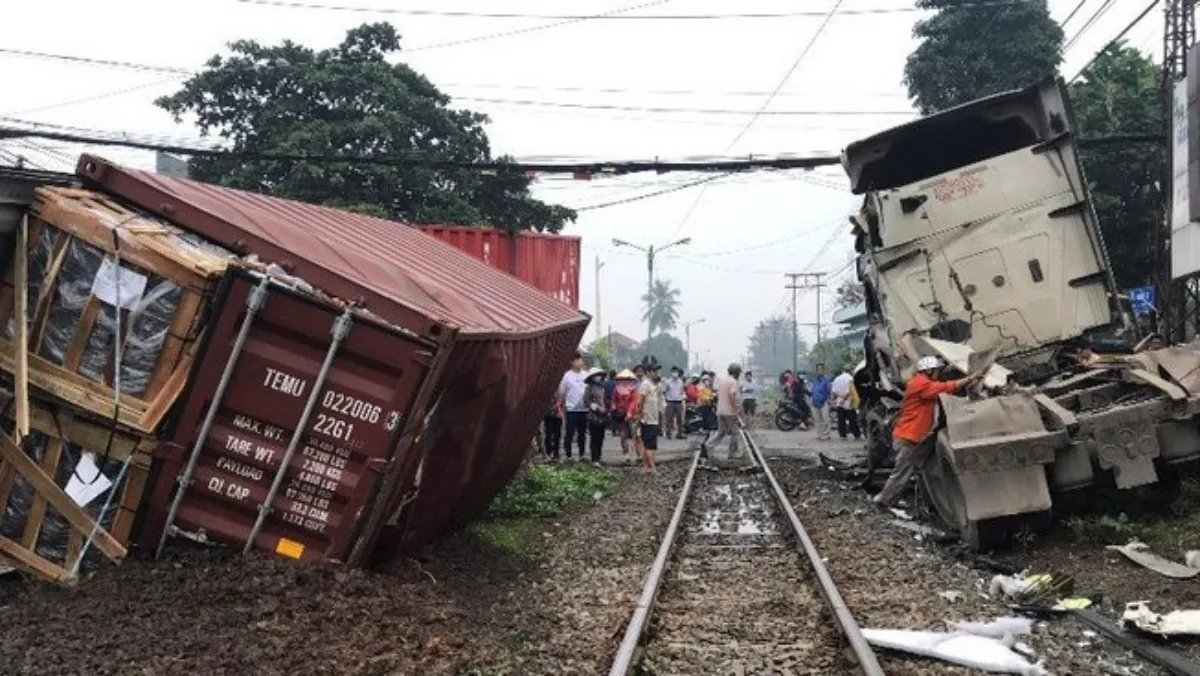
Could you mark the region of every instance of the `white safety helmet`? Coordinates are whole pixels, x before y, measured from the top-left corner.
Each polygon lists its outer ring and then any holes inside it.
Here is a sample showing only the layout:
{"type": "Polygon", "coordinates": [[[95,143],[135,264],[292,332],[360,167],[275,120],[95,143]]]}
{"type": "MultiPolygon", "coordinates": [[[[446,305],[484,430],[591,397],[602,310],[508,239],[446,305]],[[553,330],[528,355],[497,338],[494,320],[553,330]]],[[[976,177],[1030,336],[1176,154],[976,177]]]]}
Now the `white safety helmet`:
{"type": "Polygon", "coordinates": [[[917,361],[916,370],[922,372],[935,370],[943,365],[940,358],[936,356],[923,356],[917,361]]]}

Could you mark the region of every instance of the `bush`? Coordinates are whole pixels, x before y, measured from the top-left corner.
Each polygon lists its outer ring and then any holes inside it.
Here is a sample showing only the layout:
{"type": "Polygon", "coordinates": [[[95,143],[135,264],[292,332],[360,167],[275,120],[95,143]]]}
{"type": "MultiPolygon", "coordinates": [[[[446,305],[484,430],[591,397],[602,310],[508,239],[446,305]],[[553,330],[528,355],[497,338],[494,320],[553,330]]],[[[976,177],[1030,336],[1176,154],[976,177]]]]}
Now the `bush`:
{"type": "Polygon", "coordinates": [[[602,497],[612,490],[618,479],[609,472],[583,467],[557,467],[545,464],[538,464],[507,487],[492,500],[486,516],[495,519],[528,518],[548,518],[558,516],[573,504],[602,497]]]}

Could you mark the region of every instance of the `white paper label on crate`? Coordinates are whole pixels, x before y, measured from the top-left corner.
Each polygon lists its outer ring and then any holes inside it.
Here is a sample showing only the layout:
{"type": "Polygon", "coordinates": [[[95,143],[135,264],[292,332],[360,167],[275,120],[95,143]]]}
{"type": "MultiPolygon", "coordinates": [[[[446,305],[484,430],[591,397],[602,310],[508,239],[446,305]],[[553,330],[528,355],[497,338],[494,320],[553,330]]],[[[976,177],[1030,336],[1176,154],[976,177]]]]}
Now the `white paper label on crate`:
{"type": "Polygon", "coordinates": [[[95,455],[86,451],[81,454],[80,461],[71,476],[64,491],[81,507],[85,507],[112,486],[112,482],[99,469],[95,462],[95,455]]]}
{"type": "Polygon", "coordinates": [[[93,281],[91,293],[103,302],[116,308],[119,294],[120,307],[127,310],[131,309],[141,301],[147,285],[147,276],[125,267],[119,267],[114,259],[105,258],[102,263],[93,281]],[[118,269],[119,271],[119,286],[118,283],[118,269]]]}

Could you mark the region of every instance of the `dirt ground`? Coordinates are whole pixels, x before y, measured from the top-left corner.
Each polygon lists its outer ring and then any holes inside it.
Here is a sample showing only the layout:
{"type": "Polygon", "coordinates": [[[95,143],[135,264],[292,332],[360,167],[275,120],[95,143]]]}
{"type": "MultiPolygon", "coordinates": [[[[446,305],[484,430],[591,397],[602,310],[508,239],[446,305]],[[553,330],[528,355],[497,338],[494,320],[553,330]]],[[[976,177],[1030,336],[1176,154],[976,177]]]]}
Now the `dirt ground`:
{"type": "Polygon", "coordinates": [[[613,495],[551,522],[526,524],[517,530],[527,541],[519,555],[497,547],[470,531],[448,538],[414,559],[397,563],[378,573],[325,565],[306,565],[262,555],[248,559],[216,551],[189,551],[158,563],[134,560],[102,572],[71,590],[24,582],[12,574],[0,580],[0,672],[7,674],[281,674],[304,673],[361,674],[595,674],[605,672],[680,490],[686,465],[673,463],[652,478],[625,470],[613,495]]]}
{"type": "MultiPolygon", "coordinates": [[[[687,463],[664,463],[655,479],[617,468],[620,483],[612,495],[554,520],[518,523],[497,535],[474,528],[442,541],[416,557],[371,572],[257,556],[249,559],[213,550],[178,550],[159,563],[135,560],[101,572],[72,590],[25,582],[13,574],[0,578],[0,670],[3,674],[288,674],[298,672],[348,674],[604,674],[681,488],[687,463]]],[[[771,461],[857,618],[864,627],[940,629],[950,620],[988,620],[1008,613],[984,593],[993,572],[951,546],[932,544],[893,524],[892,517],[871,508],[862,492],[803,461],[776,459],[771,461]],[[942,599],[942,592],[958,592],[958,601],[942,599]]],[[[1080,593],[1102,594],[1101,610],[1111,617],[1129,600],[1148,599],[1162,611],[1199,605],[1200,580],[1171,581],[1133,565],[1096,543],[1084,544],[1061,532],[1006,557],[1013,566],[1073,573],[1080,593]]],[[[1053,674],[1158,674],[1154,668],[1069,618],[1038,623],[1027,641],[1053,674]]],[[[881,654],[887,674],[966,674],[966,670],[903,655],[881,654]]],[[[1165,548],[1162,554],[1176,560],[1182,552],[1165,548]]],[[[1196,660],[1196,645],[1186,648],[1196,660]]]]}
{"type": "MultiPolygon", "coordinates": [[[[836,480],[826,471],[798,461],[776,460],[771,462],[828,566],[845,599],[862,627],[933,630],[946,629],[946,622],[983,621],[1010,615],[1000,602],[985,595],[991,579],[996,573],[952,546],[936,544],[896,525],[894,517],[872,507],[864,493],[853,485],[836,480]],[[951,602],[939,594],[955,592],[957,599],[951,602]]],[[[1033,634],[1024,639],[1052,674],[1136,674],[1147,676],[1163,673],[1131,653],[1100,637],[1072,617],[1035,622],[1033,634]]],[[[1077,550],[1062,542],[1047,541],[1037,557],[1014,553],[1000,562],[1040,570],[1065,570],[1078,575],[1089,568],[1079,564],[1079,557],[1112,558],[1077,550]]],[[[967,674],[971,671],[897,653],[879,652],[883,668],[888,675],[967,674]]],[[[1110,569],[1114,580],[1132,572],[1129,564],[1110,569]]],[[[1092,583],[1083,578],[1078,591],[1092,583]]],[[[1131,580],[1126,590],[1136,589],[1138,584],[1131,580]]],[[[1108,584],[1096,579],[1096,586],[1108,584]]]]}

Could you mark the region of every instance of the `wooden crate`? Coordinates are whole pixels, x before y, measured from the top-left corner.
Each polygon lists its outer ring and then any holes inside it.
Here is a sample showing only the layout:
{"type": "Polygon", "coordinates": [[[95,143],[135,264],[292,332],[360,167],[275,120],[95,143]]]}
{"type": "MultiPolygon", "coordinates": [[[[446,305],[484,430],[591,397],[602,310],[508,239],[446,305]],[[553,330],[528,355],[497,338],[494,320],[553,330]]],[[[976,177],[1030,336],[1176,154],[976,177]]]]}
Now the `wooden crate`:
{"type": "MultiPolygon", "coordinates": [[[[183,231],[143,213],[132,211],[98,193],[71,188],[39,187],[19,252],[0,286],[0,327],[7,327],[13,317],[26,317],[26,322],[18,321],[11,341],[0,331],[0,368],[14,375],[18,430],[28,430],[24,412],[29,385],[48,399],[62,401],[139,433],[152,434],[184,387],[201,336],[205,300],[235,256],[212,247],[202,247],[184,240],[183,231]],[[54,331],[72,330],[60,364],[42,352],[53,304],[64,277],[79,270],[66,269],[70,252],[77,257],[82,251],[109,262],[120,259],[122,273],[130,269],[147,277],[148,284],[170,282],[179,290],[170,324],[159,347],[153,370],[140,393],[130,393],[124,387],[118,408],[113,385],[114,360],[110,349],[102,374],[80,372],[85,351],[93,341],[100,342],[98,320],[102,312],[116,312],[91,290],[73,327],[53,326],[54,331]],[[34,253],[47,255],[36,273],[31,275],[29,262],[34,253]]],[[[130,310],[121,310],[122,346],[128,346],[130,310]]]]}
{"type": "MultiPolygon", "coordinates": [[[[62,411],[35,404],[30,407],[31,432],[19,445],[7,432],[0,435],[0,561],[6,560],[20,570],[57,583],[74,582],[71,572],[82,555],[89,561],[101,555],[117,563],[125,557],[134,521],[146,484],[155,440],[131,433],[117,432],[62,411]],[[108,496],[99,495],[82,508],[68,493],[64,473],[73,472],[85,450],[101,460],[108,459],[107,479],[116,482],[121,464],[130,461],[122,479],[110,489],[117,491],[111,500],[104,527],[94,527],[108,496]],[[63,546],[47,545],[43,537],[49,528],[66,530],[63,546]],[[92,542],[87,553],[82,550],[90,535],[92,542]]],[[[11,410],[11,396],[0,391],[5,411],[11,410]]],[[[11,419],[3,422],[10,428],[16,425],[11,419]]]]}

